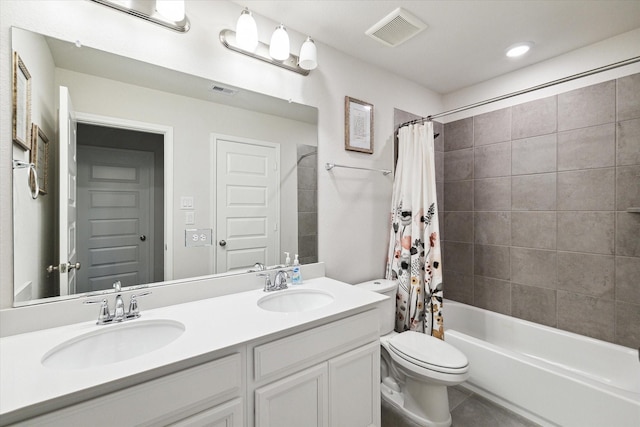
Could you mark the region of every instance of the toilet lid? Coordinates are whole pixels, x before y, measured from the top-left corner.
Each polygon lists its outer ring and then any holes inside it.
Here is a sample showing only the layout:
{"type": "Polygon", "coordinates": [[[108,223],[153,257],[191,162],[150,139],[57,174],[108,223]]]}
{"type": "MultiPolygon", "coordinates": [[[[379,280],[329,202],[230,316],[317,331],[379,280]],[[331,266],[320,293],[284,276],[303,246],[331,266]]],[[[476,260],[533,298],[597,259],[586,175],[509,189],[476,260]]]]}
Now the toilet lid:
{"type": "Polygon", "coordinates": [[[396,280],[380,279],[372,280],[367,282],[359,283],[357,286],[367,290],[375,292],[384,294],[397,289],[398,284],[396,280]]]}
{"type": "Polygon", "coordinates": [[[423,367],[437,371],[450,372],[460,369],[465,369],[468,365],[468,361],[465,355],[457,349],[449,344],[437,338],[421,333],[413,331],[407,331],[396,335],[389,340],[389,346],[396,354],[406,360],[423,367]]]}

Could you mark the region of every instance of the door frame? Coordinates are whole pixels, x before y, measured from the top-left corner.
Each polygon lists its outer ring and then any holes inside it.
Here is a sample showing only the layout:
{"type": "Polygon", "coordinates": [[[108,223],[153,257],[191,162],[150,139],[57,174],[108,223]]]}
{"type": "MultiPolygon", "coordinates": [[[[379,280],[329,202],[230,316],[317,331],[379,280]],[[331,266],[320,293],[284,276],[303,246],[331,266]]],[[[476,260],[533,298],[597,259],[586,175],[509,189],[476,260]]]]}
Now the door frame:
{"type": "Polygon", "coordinates": [[[145,132],[163,135],[164,161],[164,261],[164,281],[173,280],[173,211],[171,208],[173,201],[173,148],[174,144],[173,137],[173,127],[164,125],[99,115],[88,113],[76,112],[76,118],[78,123],[145,132]]]}
{"type": "MultiPolygon", "coordinates": [[[[264,147],[274,148],[276,152],[276,161],[277,165],[276,176],[277,185],[276,186],[276,196],[278,201],[276,204],[276,215],[278,223],[278,229],[275,242],[276,248],[276,260],[280,256],[281,232],[281,196],[280,192],[281,180],[280,172],[281,172],[280,144],[268,141],[223,134],[211,133],[210,138],[211,165],[217,165],[217,140],[225,140],[250,145],[256,145],[264,147]]],[[[210,211],[210,224],[216,224],[217,210],[217,172],[214,168],[210,168],[210,174],[209,181],[211,184],[210,211]]],[[[213,230],[213,240],[212,245],[214,248],[212,256],[212,261],[213,271],[217,272],[217,264],[218,246],[216,237],[218,232],[217,227],[213,230]]]]}

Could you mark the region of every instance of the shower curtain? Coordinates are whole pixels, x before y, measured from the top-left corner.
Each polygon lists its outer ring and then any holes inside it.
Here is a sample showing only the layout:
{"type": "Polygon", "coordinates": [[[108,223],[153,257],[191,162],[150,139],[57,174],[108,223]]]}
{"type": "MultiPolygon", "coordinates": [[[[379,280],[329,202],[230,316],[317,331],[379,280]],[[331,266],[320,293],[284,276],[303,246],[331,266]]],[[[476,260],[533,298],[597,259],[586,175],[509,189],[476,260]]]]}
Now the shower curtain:
{"type": "Polygon", "coordinates": [[[442,270],[437,202],[436,197],[433,124],[429,121],[423,124],[405,126],[399,129],[399,154],[393,188],[390,239],[386,271],[386,278],[398,281],[398,289],[396,297],[396,320],[395,331],[402,332],[408,330],[426,333],[444,340],[442,309],[443,290],[442,285],[442,270]]]}

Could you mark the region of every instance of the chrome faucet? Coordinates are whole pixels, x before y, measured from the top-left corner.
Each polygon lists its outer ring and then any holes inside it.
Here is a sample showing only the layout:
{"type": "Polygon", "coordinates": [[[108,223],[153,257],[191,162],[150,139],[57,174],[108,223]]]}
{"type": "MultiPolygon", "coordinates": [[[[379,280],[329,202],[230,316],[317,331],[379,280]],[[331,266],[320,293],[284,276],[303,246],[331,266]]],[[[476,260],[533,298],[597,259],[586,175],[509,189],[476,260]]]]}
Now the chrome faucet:
{"type": "Polygon", "coordinates": [[[151,294],[151,291],[144,292],[139,294],[135,294],[131,296],[128,312],[125,312],[124,303],[121,293],[121,281],[116,281],[112,286],[117,294],[115,298],[115,305],[113,314],[110,311],[107,299],[105,298],[101,300],[92,300],[84,301],[84,304],[101,304],[97,324],[102,325],[116,322],[120,322],[137,318],[141,316],[136,298],[151,294]]]}
{"type": "Polygon", "coordinates": [[[289,277],[288,270],[279,270],[275,275],[273,283],[270,275],[268,272],[262,273],[258,273],[257,276],[261,277],[265,277],[265,282],[263,290],[265,292],[269,292],[279,290],[287,289],[287,281],[289,277]]]}
{"type": "Polygon", "coordinates": [[[280,270],[275,274],[274,285],[275,289],[278,290],[287,289],[287,281],[289,277],[288,271],[286,270],[280,270]]]}
{"type": "Polygon", "coordinates": [[[116,281],[113,285],[114,290],[117,294],[115,298],[115,305],[114,312],[112,317],[112,321],[116,322],[120,322],[125,319],[125,315],[124,302],[120,293],[121,291],[121,281],[116,281]]]}

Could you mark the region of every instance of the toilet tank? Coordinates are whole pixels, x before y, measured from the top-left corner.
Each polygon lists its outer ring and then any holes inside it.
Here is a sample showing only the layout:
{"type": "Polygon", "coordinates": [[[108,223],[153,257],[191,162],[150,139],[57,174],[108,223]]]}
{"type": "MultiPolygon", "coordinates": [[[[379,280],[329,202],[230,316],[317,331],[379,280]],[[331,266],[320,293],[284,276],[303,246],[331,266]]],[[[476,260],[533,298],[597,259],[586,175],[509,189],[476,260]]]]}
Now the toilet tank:
{"type": "Polygon", "coordinates": [[[380,336],[385,335],[393,331],[395,324],[395,312],[397,284],[396,280],[379,279],[368,281],[354,285],[367,290],[383,294],[389,297],[389,298],[383,301],[379,302],[377,307],[379,311],[379,322],[380,336]]]}

